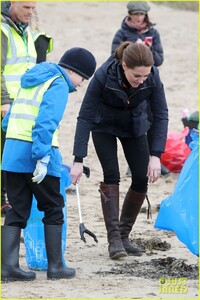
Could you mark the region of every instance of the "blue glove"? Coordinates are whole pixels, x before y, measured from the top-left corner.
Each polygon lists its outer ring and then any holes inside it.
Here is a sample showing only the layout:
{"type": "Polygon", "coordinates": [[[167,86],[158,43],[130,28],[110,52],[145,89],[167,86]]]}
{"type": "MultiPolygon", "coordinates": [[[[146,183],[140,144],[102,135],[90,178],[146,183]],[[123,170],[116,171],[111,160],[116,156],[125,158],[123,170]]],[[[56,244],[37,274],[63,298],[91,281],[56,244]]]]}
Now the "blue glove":
{"type": "Polygon", "coordinates": [[[43,180],[47,173],[47,166],[49,162],[50,158],[50,156],[46,156],[44,157],[40,160],[37,161],[36,167],[34,173],[33,172],[34,177],[32,177],[32,181],[37,183],[38,184],[43,180]]]}

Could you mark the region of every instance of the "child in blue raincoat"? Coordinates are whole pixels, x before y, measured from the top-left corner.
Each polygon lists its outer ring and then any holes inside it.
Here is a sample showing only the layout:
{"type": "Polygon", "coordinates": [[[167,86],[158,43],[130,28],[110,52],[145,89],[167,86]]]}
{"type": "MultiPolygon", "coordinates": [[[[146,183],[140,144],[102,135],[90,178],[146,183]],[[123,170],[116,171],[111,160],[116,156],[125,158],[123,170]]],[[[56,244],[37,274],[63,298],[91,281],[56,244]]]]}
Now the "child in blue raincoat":
{"type": "Polygon", "coordinates": [[[34,280],[36,276],[33,271],[25,272],[19,266],[19,250],[21,229],[25,228],[30,214],[33,196],[36,198],[38,210],[44,212],[44,217],[42,220],[44,224],[45,240],[48,261],[47,278],[52,279],[70,278],[75,276],[75,269],[63,266],[61,244],[62,236],[63,214],[64,200],[60,190],[60,181],[62,161],[58,143],[58,135],[59,125],[62,119],[67,102],[69,93],[75,91],[78,86],[81,86],[82,81],[91,77],[95,71],[96,63],[95,59],[91,52],[83,48],[75,47],[66,51],[60,60],[58,64],[45,62],[38,64],[24,74],[21,79],[21,87],[9,113],[4,121],[3,126],[6,133],[6,139],[2,159],[2,168],[6,173],[7,192],[8,200],[12,207],[6,216],[4,226],[2,226],[2,282],[34,280]]]}

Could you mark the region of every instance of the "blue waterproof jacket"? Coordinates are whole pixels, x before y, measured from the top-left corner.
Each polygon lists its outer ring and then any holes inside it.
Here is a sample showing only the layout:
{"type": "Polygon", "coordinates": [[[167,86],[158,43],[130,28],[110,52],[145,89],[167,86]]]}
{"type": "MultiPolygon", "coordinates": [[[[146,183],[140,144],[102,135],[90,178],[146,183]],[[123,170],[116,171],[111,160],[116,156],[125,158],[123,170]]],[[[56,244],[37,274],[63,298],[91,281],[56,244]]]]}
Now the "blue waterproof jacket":
{"type": "Polygon", "coordinates": [[[133,28],[129,27],[125,20],[128,17],[125,17],[122,22],[121,27],[116,33],[113,39],[111,49],[111,53],[114,54],[114,52],[117,47],[121,43],[125,41],[136,42],[137,39],[140,39],[144,41],[145,37],[153,37],[151,50],[153,55],[154,61],[154,65],[158,67],[162,64],[164,60],[163,49],[161,42],[160,35],[158,31],[154,28],[156,24],[150,24],[149,28],[142,33],[141,34],[137,32],[138,31],[133,28]]]}
{"type": "Polygon", "coordinates": [[[77,158],[82,158],[87,156],[87,148],[89,137],[91,131],[96,132],[108,133],[117,137],[130,138],[137,138],[147,133],[151,126],[151,135],[150,154],[156,156],[160,157],[161,153],[164,152],[167,135],[168,119],[168,110],[163,85],[160,79],[157,67],[152,67],[151,72],[145,82],[136,88],[129,88],[123,87],[123,83],[127,84],[121,64],[111,56],[96,72],[88,87],[79,112],[75,137],[73,155],[77,158]],[[148,109],[151,113],[151,119],[149,116],[148,109]]]}
{"type": "MultiPolygon", "coordinates": [[[[15,139],[6,139],[3,152],[2,161],[2,170],[14,172],[27,173],[33,173],[35,169],[37,161],[45,156],[50,155],[50,160],[48,166],[47,174],[53,176],[60,177],[61,171],[62,160],[59,148],[53,146],[47,141],[51,141],[54,132],[61,122],[68,99],[68,94],[76,90],[63,68],[54,63],[43,62],[43,63],[38,64],[24,74],[21,79],[21,88],[29,88],[37,86],[53,77],[57,75],[62,77],[56,78],[44,94],[43,97],[38,115],[35,121],[35,125],[32,131],[32,135],[33,143],[15,139]]],[[[7,126],[9,119],[10,110],[2,121],[3,130],[6,131],[7,126]]]]}

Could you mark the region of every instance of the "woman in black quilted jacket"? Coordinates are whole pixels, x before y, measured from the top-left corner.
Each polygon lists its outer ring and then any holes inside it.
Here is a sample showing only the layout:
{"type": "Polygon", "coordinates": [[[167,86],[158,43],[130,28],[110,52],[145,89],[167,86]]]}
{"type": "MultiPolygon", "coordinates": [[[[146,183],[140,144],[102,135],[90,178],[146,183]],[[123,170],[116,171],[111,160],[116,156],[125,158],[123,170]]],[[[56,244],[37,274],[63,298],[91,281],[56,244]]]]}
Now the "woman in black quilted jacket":
{"type": "Polygon", "coordinates": [[[83,158],[87,156],[87,150],[89,137],[91,131],[95,149],[102,168],[103,178],[99,188],[104,219],[107,231],[107,237],[109,245],[109,255],[113,260],[128,255],[142,255],[142,250],[129,241],[129,236],[136,219],[147,193],[148,182],[152,183],[156,181],[160,175],[161,170],[160,157],[164,151],[167,136],[168,118],[168,112],[163,85],[160,79],[158,68],[154,66],[153,56],[149,47],[143,44],[128,42],[124,42],[117,47],[115,57],[110,57],[96,72],[88,87],[79,112],[75,136],[73,155],[75,156],[74,160],[74,164],[71,170],[71,175],[74,185],[79,181],[83,171],[83,158]],[[120,218],[119,217],[119,190],[120,178],[119,165],[117,153],[117,145],[118,141],[121,143],[126,161],[130,167],[132,175],[132,181],[124,200],[120,218]],[[151,126],[152,139],[149,145],[147,138],[147,132],[151,126]],[[151,125],[148,116],[148,106],[150,106],[153,116],[151,125]]]}

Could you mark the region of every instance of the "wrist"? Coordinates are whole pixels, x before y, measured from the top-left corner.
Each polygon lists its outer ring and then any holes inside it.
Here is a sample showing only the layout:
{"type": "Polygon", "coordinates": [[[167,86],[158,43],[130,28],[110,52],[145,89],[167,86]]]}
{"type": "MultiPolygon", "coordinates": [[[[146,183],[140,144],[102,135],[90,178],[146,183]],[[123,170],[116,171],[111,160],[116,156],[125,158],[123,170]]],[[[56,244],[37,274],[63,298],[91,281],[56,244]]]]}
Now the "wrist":
{"type": "Polygon", "coordinates": [[[41,159],[40,160],[41,163],[48,164],[50,159],[50,155],[48,155],[46,156],[41,159]]]}

